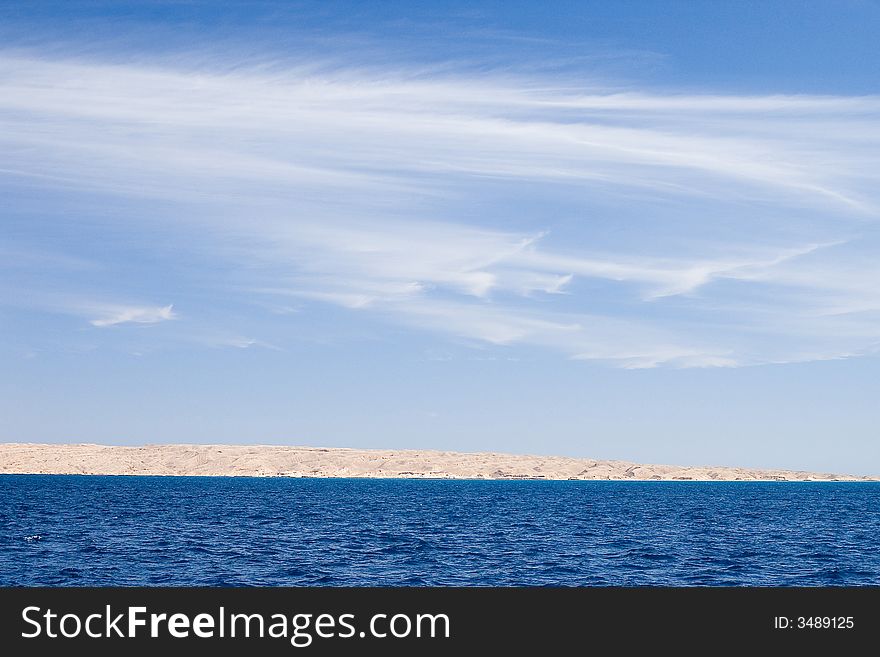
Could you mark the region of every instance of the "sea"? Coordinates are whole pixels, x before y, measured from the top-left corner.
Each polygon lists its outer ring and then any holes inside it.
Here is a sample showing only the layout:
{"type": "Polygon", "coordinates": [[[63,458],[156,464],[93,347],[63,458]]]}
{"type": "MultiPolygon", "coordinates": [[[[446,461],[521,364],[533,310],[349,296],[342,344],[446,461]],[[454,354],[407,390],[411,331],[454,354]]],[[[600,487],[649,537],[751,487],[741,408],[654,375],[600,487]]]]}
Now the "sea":
{"type": "Polygon", "coordinates": [[[772,586],[880,586],[880,483],[526,481],[109,476],[1,475],[0,480],[0,586],[772,586]]]}

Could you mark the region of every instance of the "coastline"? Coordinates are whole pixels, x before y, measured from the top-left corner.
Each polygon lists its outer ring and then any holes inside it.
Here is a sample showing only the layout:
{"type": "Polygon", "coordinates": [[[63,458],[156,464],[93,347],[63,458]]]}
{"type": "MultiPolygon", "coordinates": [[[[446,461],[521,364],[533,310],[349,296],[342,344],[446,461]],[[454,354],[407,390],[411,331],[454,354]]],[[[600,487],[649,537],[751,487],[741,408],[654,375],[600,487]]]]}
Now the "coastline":
{"type": "Polygon", "coordinates": [[[722,466],[688,466],[641,464],[624,461],[483,452],[333,448],[259,445],[188,445],[182,444],[127,446],[79,444],[0,443],[0,474],[21,474],[167,476],[224,476],[318,478],[531,480],[684,481],[824,482],[847,481],[879,481],[876,477],[775,469],[763,469],[722,466]]]}

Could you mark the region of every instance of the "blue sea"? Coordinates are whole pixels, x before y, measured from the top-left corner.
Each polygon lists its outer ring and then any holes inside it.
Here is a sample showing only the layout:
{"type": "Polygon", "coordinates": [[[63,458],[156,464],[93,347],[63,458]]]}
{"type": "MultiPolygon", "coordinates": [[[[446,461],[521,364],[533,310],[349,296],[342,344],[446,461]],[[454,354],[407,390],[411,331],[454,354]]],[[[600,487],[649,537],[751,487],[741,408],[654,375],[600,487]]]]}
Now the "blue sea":
{"type": "Polygon", "coordinates": [[[0,475],[0,585],[232,585],[384,585],[577,586],[880,585],[880,483],[757,483],[390,480],[0,475]]]}

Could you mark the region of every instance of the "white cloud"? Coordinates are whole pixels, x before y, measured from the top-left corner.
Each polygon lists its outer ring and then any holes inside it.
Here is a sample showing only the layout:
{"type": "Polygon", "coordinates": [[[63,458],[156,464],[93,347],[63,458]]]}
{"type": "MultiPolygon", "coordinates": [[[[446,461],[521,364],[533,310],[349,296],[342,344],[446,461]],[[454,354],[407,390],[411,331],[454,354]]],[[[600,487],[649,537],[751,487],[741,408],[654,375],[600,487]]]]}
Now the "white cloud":
{"type": "Polygon", "coordinates": [[[40,160],[29,160],[24,150],[3,168],[29,175],[49,175],[124,192],[136,191],[129,176],[138,173],[143,194],[180,195],[194,177],[226,193],[240,193],[244,184],[257,194],[289,185],[367,190],[421,191],[448,184],[447,176],[470,175],[648,188],[681,193],[785,195],[789,201],[826,203],[852,209],[873,207],[866,188],[878,163],[876,117],[880,109],[879,97],[775,96],[760,97],[622,94],[595,88],[589,93],[539,80],[453,76],[432,79],[385,71],[324,72],[304,66],[273,74],[261,70],[211,73],[6,56],[0,58],[3,141],[12,147],[31,146],[40,160]],[[852,136],[850,122],[862,121],[862,128],[852,136]]]}
{"type": "MultiPolygon", "coordinates": [[[[410,75],[404,71],[323,69],[310,65],[255,69],[236,67],[212,72],[0,54],[0,168],[6,176],[31,176],[41,184],[183,203],[164,221],[239,275],[227,295],[299,298],[297,322],[313,300],[376,315],[402,325],[500,346],[533,345],[580,359],[611,361],[623,367],[706,367],[778,362],[864,353],[879,341],[876,252],[871,241],[880,199],[880,97],[625,93],[596,85],[505,75],[410,75]],[[555,224],[554,203],[566,198],[566,220],[555,224]],[[617,229],[626,239],[607,239],[617,229]]],[[[174,319],[172,307],[135,306],[90,309],[96,327],[174,319]]],[[[234,338],[230,346],[258,344],[234,338]]]]}
{"type": "Polygon", "coordinates": [[[169,320],[175,319],[176,315],[173,311],[173,304],[161,307],[115,306],[109,306],[104,309],[101,317],[91,320],[92,325],[98,327],[106,327],[129,323],[140,324],[153,324],[169,320]]]}

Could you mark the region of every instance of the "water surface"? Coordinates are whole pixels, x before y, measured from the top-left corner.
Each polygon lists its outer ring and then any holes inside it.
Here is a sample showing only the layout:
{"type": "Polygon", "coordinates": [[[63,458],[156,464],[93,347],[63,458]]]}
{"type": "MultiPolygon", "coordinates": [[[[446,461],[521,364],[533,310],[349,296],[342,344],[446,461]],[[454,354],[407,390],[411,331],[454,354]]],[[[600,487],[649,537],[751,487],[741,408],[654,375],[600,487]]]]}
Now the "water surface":
{"type": "Polygon", "coordinates": [[[0,585],[684,585],[880,585],[880,483],[607,482],[481,481],[4,475],[0,477],[0,585]]]}

